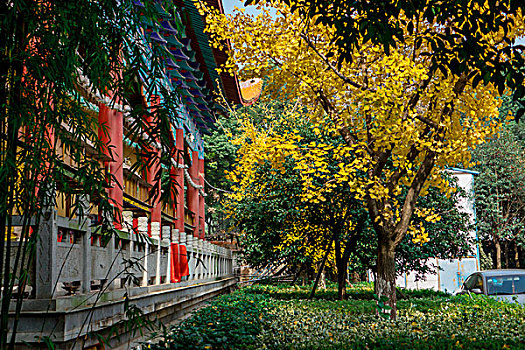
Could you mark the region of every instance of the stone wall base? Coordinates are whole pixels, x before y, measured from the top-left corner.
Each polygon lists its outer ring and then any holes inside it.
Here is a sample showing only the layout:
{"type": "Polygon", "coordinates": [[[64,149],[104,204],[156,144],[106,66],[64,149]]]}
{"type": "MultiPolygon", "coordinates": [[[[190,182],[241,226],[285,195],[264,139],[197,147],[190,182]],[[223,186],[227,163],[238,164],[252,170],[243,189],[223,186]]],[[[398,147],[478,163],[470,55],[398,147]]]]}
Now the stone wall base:
{"type": "MultiPolygon", "coordinates": [[[[46,348],[43,338],[48,336],[55,345],[57,350],[108,349],[122,350],[127,349],[139,349],[140,344],[152,337],[152,331],[137,328],[137,322],[130,322],[125,313],[125,298],[120,300],[106,301],[100,300],[94,305],[87,307],[74,307],[64,310],[54,307],[58,303],[49,301],[47,309],[35,310],[29,310],[26,306],[20,316],[20,322],[18,328],[16,349],[25,349],[46,348]],[[103,346],[100,336],[108,339],[108,345],[103,346]]],[[[236,286],[237,280],[234,276],[224,278],[189,281],[170,289],[155,291],[146,294],[134,295],[133,290],[129,291],[129,304],[132,310],[141,311],[148,319],[156,324],[170,325],[179,320],[211,298],[230,292],[236,286]]],[[[39,305],[43,306],[47,304],[42,301],[37,303],[33,301],[32,306],[39,305]]]]}

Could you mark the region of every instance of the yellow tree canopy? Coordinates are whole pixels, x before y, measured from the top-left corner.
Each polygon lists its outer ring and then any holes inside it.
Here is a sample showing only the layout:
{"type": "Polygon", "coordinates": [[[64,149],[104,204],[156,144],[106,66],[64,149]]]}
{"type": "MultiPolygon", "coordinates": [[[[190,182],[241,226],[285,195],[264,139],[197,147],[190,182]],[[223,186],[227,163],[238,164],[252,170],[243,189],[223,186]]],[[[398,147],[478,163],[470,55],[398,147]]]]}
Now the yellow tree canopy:
{"type": "MultiPolygon", "coordinates": [[[[264,77],[266,83],[264,93],[267,98],[286,97],[292,100],[299,100],[307,109],[305,117],[318,122],[320,130],[326,129],[325,116],[331,121],[328,131],[341,134],[347,143],[337,150],[329,150],[318,144],[312,152],[305,155],[302,164],[306,174],[317,176],[323,173],[322,153],[337,152],[344,159],[350,153],[354,155],[351,162],[342,162],[341,171],[325,180],[352,186],[367,203],[370,213],[379,229],[387,227],[396,232],[396,241],[400,240],[407,230],[418,197],[430,185],[439,186],[448,191],[448,182],[441,180],[440,171],[447,166],[468,165],[470,158],[470,150],[497,132],[499,126],[497,93],[491,84],[474,86],[472,82],[476,72],[456,78],[452,74],[431,67],[432,46],[426,44],[425,37],[444,34],[447,29],[435,26],[431,23],[419,22],[416,30],[386,56],[381,45],[363,44],[360,51],[353,52],[353,60],[338,67],[328,55],[336,49],[330,45],[334,30],[311,21],[307,27],[303,19],[291,13],[289,7],[281,3],[262,3],[259,7],[261,13],[255,17],[238,10],[232,15],[224,15],[201,6],[201,10],[207,12],[208,31],[213,39],[213,44],[222,47],[230,39],[234,49],[224,69],[240,74],[242,78],[264,77]],[[409,193],[403,203],[396,202],[403,186],[408,186],[409,193]],[[365,172],[366,177],[357,176],[358,172],[365,172]],[[277,13],[270,14],[272,7],[277,13]]],[[[323,199],[320,188],[305,175],[305,195],[323,199]]],[[[512,37],[522,33],[523,20],[520,16],[505,35],[512,37]]],[[[493,45],[506,45],[504,31],[490,33],[493,45]]]]}
{"type": "MultiPolygon", "coordinates": [[[[276,196],[281,197],[274,203],[281,203],[284,197],[289,208],[279,208],[284,212],[288,213],[277,229],[280,237],[274,243],[274,250],[284,252],[295,251],[315,264],[321,261],[327,249],[332,251],[334,243],[331,237],[337,234],[337,241],[344,245],[356,232],[356,219],[363,216],[363,206],[348,189],[342,192],[333,178],[339,175],[341,162],[348,161],[339,153],[347,148],[342,138],[320,130],[321,125],[313,123],[304,117],[297,104],[290,103],[274,104],[261,103],[254,107],[259,120],[254,122],[245,108],[230,112],[231,116],[238,119],[240,127],[237,136],[232,139],[233,143],[239,146],[237,164],[227,175],[232,184],[233,193],[228,195],[227,206],[234,221],[241,221],[246,215],[243,203],[250,201],[258,203],[271,203],[276,196]],[[306,183],[319,185],[319,191],[314,195],[302,187],[306,183]]],[[[332,252],[328,260],[328,265],[334,265],[335,256],[332,252]]],[[[273,226],[267,230],[276,230],[273,226]]],[[[267,232],[259,232],[263,236],[267,232]]],[[[276,208],[269,204],[272,209],[276,208]]]]}
{"type": "MultiPolygon", "coordinates": [[[[200,10],[206,14],[207,29],[215,46],[223,47],[231,42],[230,58],[222,69],[240,74],[243,79],[263,77],[266,85],[263,93],[266,98],[282,98],[301,102],[303,118],[319,124],[319,132],[342,135],[345,145],[329,150],[320,142],[315,142],[310,153],[303,153],[299,167],[302,171],[304,196],[324,200],[323,192],[330,188],[327,184],[350,187],[366,206],[378,239],[376,294],[387,297],[392,317],[396,316],[395,277],[395,249],[409,231],[424,240],[425,233],[411,226],[413,215],[432,215],[432,211],[417,210],[417,200],[431,185],[450,192],[449,184],[441,175],[447,166],[469,166],[471,150],[498,132],[502,121],[498,119],[498,91],[476,66],[461,67],[461,75],[450,74],[454,65],[433,65],[431,58],[434,54],[437,36],[447,38],[440,43],[450,46],[450,50],[437,50],[444,56],[438,61],[465,62],[456,53],[461,51],[461,37],[468,34],[454,27],[416,18],[406,19],[400,12],[398,20],[404,33],[403,39],[386,53],[383,46],[361,41],[348,61],[337,64],[340,54],[333,45],[336,30],[313,17],[310,21],[292,13],[287,5],[279,2],[260,2],[260,15],[250,15],[241,10],[227,16],[199,5],[200,10]],[[323,152],[332,152],[342,157],[340,169],[337,173],[323,171],[327,165],[322,158],[323,152]],[[328,175],[324,182],[315,181],[322,175],[328,175]]],[[[504,24],[483,27],[487,51],[476,54],[490,58],[493,46],[504,47],[513,43],[512,39],[524,33],[523,15],[519,12],[504,24]]],[[[474,8],[471,20],[475,21],[477,14],[491,9],[474,8]]]]}

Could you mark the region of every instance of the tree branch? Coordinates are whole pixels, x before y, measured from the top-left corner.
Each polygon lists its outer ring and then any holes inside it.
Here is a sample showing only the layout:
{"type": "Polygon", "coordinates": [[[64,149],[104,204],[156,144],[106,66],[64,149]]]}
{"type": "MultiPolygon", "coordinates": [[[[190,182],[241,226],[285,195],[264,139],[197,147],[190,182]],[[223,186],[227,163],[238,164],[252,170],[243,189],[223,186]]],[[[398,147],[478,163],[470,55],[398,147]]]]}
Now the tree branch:
{"type": "Polygon", "coordinates": [[[366,91],[371,91],[376,92],[375,90],[367,88],[360,84],[343,75],[334,65],[330,63],[329,59],[319,51],[304,32],[301,34],[301,38],[306,42],[308,46],[314,50],[314,51],[336,75],[346,83],[356,88],[366,91]]]}

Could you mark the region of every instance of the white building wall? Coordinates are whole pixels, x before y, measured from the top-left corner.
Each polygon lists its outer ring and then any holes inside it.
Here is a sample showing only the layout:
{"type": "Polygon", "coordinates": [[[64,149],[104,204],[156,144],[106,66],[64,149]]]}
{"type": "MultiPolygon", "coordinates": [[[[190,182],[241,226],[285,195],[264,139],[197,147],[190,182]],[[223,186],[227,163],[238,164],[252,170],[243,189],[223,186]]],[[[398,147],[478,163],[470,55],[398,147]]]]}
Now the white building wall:
{"type": "MultiPolygon", "coordinates": [[[[415,278],[415,274],[411,272],[403,274],[395,280],[398,287],[410,289],[432,289],[451,293],[460,288],[464,280],[472,273],[479,269],[479,249],[477,244],[472,246],[471,255],[460,259],[445,260],[441,259],[428,259],[427,265],[434,265],[431,269],[434,273],[428,274],[418,281],[415,278]]],[[[461,198],[458,205],[462,212],[470,213],[471,222],[475,224],[475,210],[473,194],[474,177],[475,173],[458,169],[447,170],[458,180],[458,186],[464,189],[467,194],[467,198],[461,198]]],[[[477,239],[477,234],[474,229],[470,234],[472,238],[477,239]]]]}

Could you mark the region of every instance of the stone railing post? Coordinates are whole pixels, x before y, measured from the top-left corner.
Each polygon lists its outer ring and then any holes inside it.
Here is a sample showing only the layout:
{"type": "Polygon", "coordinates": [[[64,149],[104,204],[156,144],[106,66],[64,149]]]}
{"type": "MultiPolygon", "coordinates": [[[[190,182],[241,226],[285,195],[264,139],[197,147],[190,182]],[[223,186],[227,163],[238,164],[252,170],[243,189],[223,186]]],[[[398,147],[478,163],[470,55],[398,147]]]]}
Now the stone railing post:
{"type": "Polygon", "coordinates": [[[56,222],[57,216],[56,210],[50,206],[44,210],[42,218],[39,227],[38,234],[39,234],[36,251],[36,264],[35,268],[36,276],[35,286],[37,299],[46,299],[53,298],[56,292],[56,285],[58,281],[58,273],[59,269],[56,265],[57,239],[58,227],[56,222]]]}
{"type": "MultiPolygon", "coordinates": [[[[115,279],[117,272],[118,264],[116,264],[117,255],[118,251],[116,251],[115,246],[116,239],[115,234],[111,233],[109,239],[104,248],[109,252],[109,259],[107,262],[107,266],[109,270],[105,273],[104,279],[106,288],[110,291],[115,289],[115,279]]],[[[114,217],[110,211],[102,212],[103,220],[109,225],[115,225],[114,217]]]]}
{"type": "MultiPolygon", "coordinates": [[[[186,238],[186,234],[183,232],[181,232],[177,229],[173,231],[175,231],[175,235],[173,236],[172,237],[174,243],[178,243],[179,248],[178,249],[177,253],[176,251],[178,261],[180,265],[181,259],[181,254],[180,256],[181,249],[180,247],[183,246],[187,249],[186,238]]],[[[183,279],[182,275],[181,277],[181,281],[183,279]]],[[[189,277],[190,276],[186,277],[189,278],[189,277]]]]}
{"type": "Polygon", "coordinates": [[[221,248],[221,276],[223,276],[225,275],[226,267],[226,263],[225,254],[225,249],[223,248],[221,248]]]}
{"type": "Polygon", "coordinates": [[[196,238],[197,246],[198,261],[197,261],[199,268],[196,269],[197,273],[196,279],[201,279],[203,278],[204,268],[204,263],[205,263],[203,251],[203,242],[200,238],[196,238]],[[200,259],[200,264],[199,262],[200,259]]]}
{"type": "Polygon", "coordinates": [[[232,265],[231,256],[231,252],[229,249],[227,252],[227,274],[229,277],[232,273],[232,265]]]}
{"type": "Polygon", "coordinates": [[[218,256],[218,271],[219,277],[222,277],[222,247],[219,247],[218,256]]]}
{"type": "Polygon", "coordinates": [[[214,245],[213,248],[213,277],[216,277],[218,275],[217,270],[217,246],[214,245]]]}
{"type": "Polygon", "coordinates": [[[223,248],[223,275],[224,277],[227,273],[227,265],[226,250],[227,249],[223,248]]]}
{"type": "Polygon", "coordinates": [[[120,252],[116,246],[116,242],[118,238],[114,235],[112,235],[107,247],[110,251],[111,260],[109,266],[110,270],[107,275],[108,277],[108,290],[114,290],[116,287],[116,277],[118,273],[117,269],[119,268],[117,261],[117,257],[120,252]]]}
{"type": "Polygon", "coordinates": [[[216,247],[215,258],[215,277],[219,277],[220,273],[219,272],[219,264],[220,258],[218,250],[218,247],[216,247]]]}
{"type": "Polygon", "coordinates": [[[207,268],[206,272],[207,278],[211,278],[212,276],[212,247],[210,243],[206,241],[205,244],[206,242],[207,262],[207,268]]]}
{"type": "Polygon", "coordinates": [[[156,258],[155,282],[155,286],[160,284],[161,276],[160,270],[161,258],[161,243],[160,232],[161,228],[160,226],[160,222],[151,222],[151,232],[152,238],[157,241],[156,242],[157,249],[155,258],[156,258]]]}
{"type": "Polygon", "coordinates": [[[213,244],[209,243],[210,255],[210,266],[209,270],[210,274],[210,278],[213,278],[214,276],[214,263],[215,253],[214,251],[215,247],[213,244]]]}
{"type": "Polygon", "coordinates": [[[208,242],[202,240],[203,252],[203,262],[204,260],[203,267],[203,278],[208,278],[210,268],[208,259],[209,255],[208,242]]]}
{"type": "Polygon", "coordinates": [[[79,222],[80,226],[83,231],[82,238],[82,260],[81,293],[89,293],[91,290],[92,257],[91,240],[91,224],[89,218],[90,200],[88,195],[78,195],[78,204],[83,216],[81,222],[79,222]]]}
{"type": "Polygon", "coordinates": [[[227,272],[227,260],[225,252],[225,250],[223,247],[223,276],[225,276],[227,272]]]}
{"type": "MultiPolygon", "coordinates": [[[[128,249],[126,259],[131,260],[132,260],[135,242],[136,235],[133,231],[133,212],[131,211],[123,211],[123,230],[127,232],[129,236],[128,249]]],[[[127,284],[130,286],[132,285],[132,279],[129,279],[127,284]]]]}
{"type": "Polygon", "coordinates": [[[194,251],[193,242],[194,238],[192,233],[188,234],[185,234],[186,238],[186,243],[188,262],[189,274],[188,279],[194,279],[195,273],[196,260],[194,255],[194,251]]]}
{"type": "Polygon", "coordinates": [[[220,247],[217,247],[217,268],[216,266],[217,271],[217,273],[216,271],[218,277],[222,276],[221,275],[220,265],[221,259],[220,251],[220,247]]]}
{"type": "Polygon", "coordinates": [[[209,268],[207,259],[208,255],[207,242],[202,239],[199,241],[201,242],[202,250],[202,256],[203,264],[202,269],[201,278],[205,278],[207,277],[207,273],[209,268]]]}
{"type": "Polygon", "coordinates": [[[172,230],[171,226],[167,225],[169,226],[163,226],[162,229],[162,240],[167,246],[168,247],[167,252],[167,261],[166,274],[165,283],[167,284],[171,283],[170,279],[171,273],[171,244],[172,230]]]}
{"type": "Polygon", "coordinates": [[[148,266],[149,244],[147,232],[148,230],[148,217],[138,217],[138,236],[139,234],[138,240],[144,242],[144,249],[143,270],[143,276],[141,286],[148,286],[149,283],[148,266]]]}

